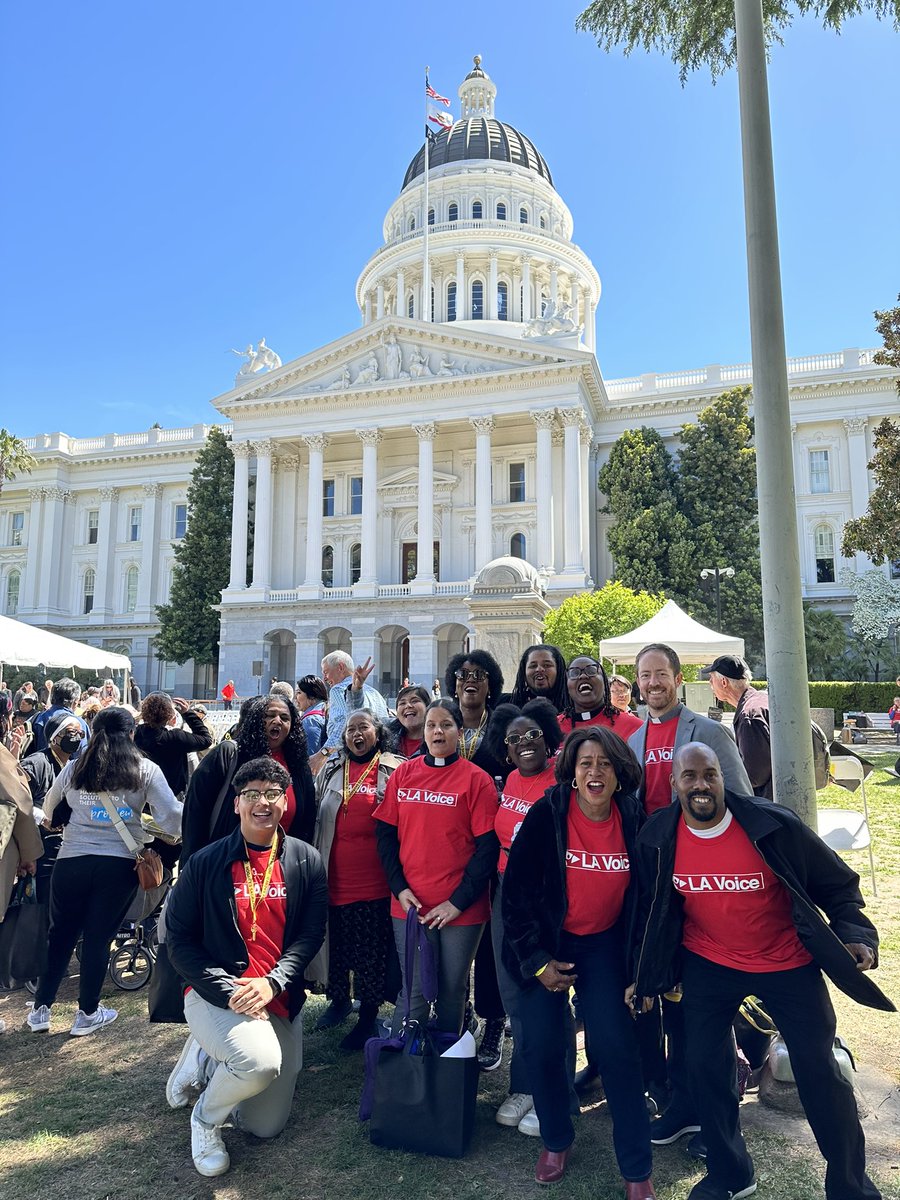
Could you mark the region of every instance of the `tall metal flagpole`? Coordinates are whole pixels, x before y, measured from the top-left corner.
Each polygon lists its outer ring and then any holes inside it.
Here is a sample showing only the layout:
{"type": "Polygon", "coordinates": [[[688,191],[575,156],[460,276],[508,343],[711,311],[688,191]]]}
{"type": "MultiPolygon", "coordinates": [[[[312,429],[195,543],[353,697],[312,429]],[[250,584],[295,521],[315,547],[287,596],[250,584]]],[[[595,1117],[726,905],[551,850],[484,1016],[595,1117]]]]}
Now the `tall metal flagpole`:
{"type": "Polygon", "coordinates": [[[429,151],[430,141],[428,121],[428,100],[429,72],[430,68],[426,66],[425,75],[425,120],[424,127],[425,131],[424,164],[424,202],[423,217],[424,225],[423,248],[423,274],[421,316],[422,321],[431,321],[430,300],[430,274],[428,250],[429,225],[428,218],[429,192],[429,151]]]}

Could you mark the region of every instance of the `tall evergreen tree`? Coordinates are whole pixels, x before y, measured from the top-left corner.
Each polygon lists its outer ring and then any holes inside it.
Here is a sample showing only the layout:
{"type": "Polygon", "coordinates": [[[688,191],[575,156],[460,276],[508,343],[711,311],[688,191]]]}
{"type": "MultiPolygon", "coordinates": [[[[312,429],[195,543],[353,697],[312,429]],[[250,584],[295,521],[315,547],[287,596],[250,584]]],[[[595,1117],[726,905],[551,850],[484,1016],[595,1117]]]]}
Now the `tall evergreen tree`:
{"type": "Polygon", "coordinates": [[[181,664],[192,658],[196,663],[218,665],[220,617],[213,607],[221,602],[221,590],[227,586],[229,573],[234,466],[228,437],[219,427],[212,427],[203,448],[198,455],[188,490],[188,525],[184,538],[175,548],[175,564],[169,602],[156,608],[161,627],[157,642],[157,657],[181,664]]]}

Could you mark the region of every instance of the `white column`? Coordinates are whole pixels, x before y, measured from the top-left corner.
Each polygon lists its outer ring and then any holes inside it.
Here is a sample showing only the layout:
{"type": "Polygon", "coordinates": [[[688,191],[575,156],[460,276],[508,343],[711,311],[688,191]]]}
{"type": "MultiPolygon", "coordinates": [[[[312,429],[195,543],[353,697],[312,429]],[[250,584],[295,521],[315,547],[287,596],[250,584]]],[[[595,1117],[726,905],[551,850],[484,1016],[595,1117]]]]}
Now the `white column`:
{"type": "Polygon", "coordinates": [[[443,322],[446,318],[445,307],[445,290],[444,275],[443,271],[437,271],[432,278],[432,284],[434,291],[434,317],[435,323],[443,322]]]}
{"type": "Polygon", "coordinates": [[[383,436],[380,430],[376,428],[357,430],[357,435],[363,444],[362,522],[361,545],[361,567],[359,584],[366,587],[377,586],[377,501],[378,445],[383,436]]]}
{"type": "Polygon", "coordinates": [[[537,536],[537,564],[540,570],[552,570],[554,565],[552,515],[552,433],[555,418],[553,410],[540,410],[530,412],[537,428],[536,439],[536,484],[535,489],[537,536]]]}
{"type": "MultiPolygon", "coordinates": [[[[144,614],[150,613],[154,602],[155,584],[157,569],[161,506],[162,485],[158,483],[147,483],[143,485],[144,498],[142,526],[142,558],[137,601],[137,610],[144,614]]],[[[232,556],[234,542],[232,525],[232,556]]]]}
{"type": "Polygon", "coordinates": [[[117,508],[118,488],[105,486],[98,489],[100,498],[100,505],[98,531],[98,557],[95,582],[95,598],[93,614],[102,618],[110,614],[112,603],[114,554],[117,537],[117,508]]]}
{"type": "Polygon", "coordinates": [[[257,463],[252,578],[252,588],[257,589],[269,589],[271,578],[272,495],[272,462],[273,442],[270,438],[253,442],[257,463]]]}
{"type": "MultiPolygon", "coordinates": [[[[866,445],[866,434],[868,426],[868,419],[864,417],[849,417],[842,421],[848,438],[849,488],[851,495],[852,516],[856,518],[865,515],[868,508],[869,498],[868,457],[866,445]]],[[[871,565],[867,556],[861,552],[855,554],[856,568],[858,572],[866,571],[871,565]]]]}
{"type": "Polygon", "coordinates": [[[589,293],[585,299],[585,327],[584,338],[587,348],[593,351],[596,349],[595,306],[589,293]]]}
{"type": "Polygon", "coordinates": [[[564,517],[565,573],[578,574],[583,572],[582,552],[582,531],[583,519],[580,433],[583,417],[582,408],[562,409],[560,414],[564,428],[564,483],[565,513],[564,517]]]}
{"type": "Polygon", "coordinates": [[[25,564],[24,579],[20,586],[19,612],[30,611],[37,607],[38,584],[40,565],[41,526],[43,510],[44,487],[35,487],[28,490],[31,503],[28,522],[26,547],[28,551],[25,564]]]}
{"type": "Polygon", "coordinates": [[[456,258],[456,318],[458,322],[467,318],[465,261],[463,254],[458,254],[456,258]]]}
{"type": "Polygon", "coordinates": [[[323,482],[324,476],[323,455],[328,443],[327,435],[321,433],[302,437],[309,451],[307,518],[307,540],[306,547],[305,588],[312,589],[317,595],[321,585],[323,532],[323,482]]]}
{"type": "Polygon", "coordinates": [[[64,505],[71,500],[71,494],[66,488],[55,485],[44,488],[41,538],[40,543],[40,564],[34,607],[43,612],[58,608],[57,596],[62,542],[62,529],[64,514],[64,505]]]}
{"type": "Polygon", "coordinates": [[[498,254],[492,251],[489,256],[488,315],[488,319],[493,320],[498,320],[498,298],[497,294],[498,284],[498,254]]]}
{"type": "Polygon", "coordinates": [[[371,322],[371,293],[366,291],[364,301],[364,324],[367,324],[371,322]]]}
{"type": "Polygon", "coordinates": [[[470,423],[476,431],[475,530],[475,574],[492,559],[492,493],[491,432],[494,426],[494,419],[490,416],[470,418],[470,423]]]}
{"type": "Polygon", "coordinates": [[[404,269],[398,268],[396,275],[396,316],[403,317],[406,315],[405,310],[405,288],[404,269]]]}
{"type": "Polygon", "coordinates": [[[244,589],[246,585],[248,530],[249,460],[251,449],[248,441],[231,442],[231,451],[235,461],[231,537],[230,577],[228,586],[230,590],[244,589]]]}
{"type": "Polygon", "coordinates": [[[579,317],[581,305],[581,289],[573,278],[571,286],[571,296],[572,314],[571,318],[577,327],[580,322],[579,317]]]}
{"type": "Polygon", "coordinates": [[[583,425],[580,430],[581,458],[582,525],[582,563],[586,572],[590,573],[592,555],[590,551],[591,525],[591,510],[597,508],[592,496],[596,490],[596,486],[592,486],[595,477],[590,470],[592,433],[588,425],[583,425]]]}
{"type": "Polygon", "coordinates": [[[558,300],[559,290],[559,277],[557,268],[555,265],[550,268],[550,290],[549,299],[555,306],[558,300]]]}
{"type": "Polygon", "coordinates": [[[531,259],[527,256],[523,256],[522,261],[522,308],[521,319],[524,323],[530,321],[532,317],[531,306],[531,259]]]}
{"type": "Polygon", "coordinates": [[[417,569],[415,584],[430,586],[434,582],[433,557],[434,498],[433,491],[433,443],[436,433],[436,425],[432,423],[418,425],[413,425],[413,429],[418,439],[418,458],[417,569]]]}
{"type": "Polygon", "coordinates": [[[381,319],[384,315],[384,285],[380,281],[377,286],[376,297],[376,319],[381,319]]]}

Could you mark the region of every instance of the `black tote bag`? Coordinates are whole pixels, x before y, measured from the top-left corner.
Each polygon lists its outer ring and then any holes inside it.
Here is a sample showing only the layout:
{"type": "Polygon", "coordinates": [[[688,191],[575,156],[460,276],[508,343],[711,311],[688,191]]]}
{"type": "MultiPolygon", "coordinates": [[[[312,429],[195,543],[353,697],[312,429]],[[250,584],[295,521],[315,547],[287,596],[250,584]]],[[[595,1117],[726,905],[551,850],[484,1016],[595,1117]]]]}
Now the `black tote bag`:
{"type": "Polygon", "coordinates": [[[186,1023],[184,1012],[184,982],[175,970],[169,958],[165,943],[158,945],[155,961],[148,988],[148,1018],[151,1023],[186,1023]]]}
{"type": "Polygon", "coordinates": [[[35,878],[25,875],[15,884],[5,918],[0,925],[0,982],[8,986],[36,979],[46,971],[48,938],[48,909],[46,905],[38,903],[35,878]]]}

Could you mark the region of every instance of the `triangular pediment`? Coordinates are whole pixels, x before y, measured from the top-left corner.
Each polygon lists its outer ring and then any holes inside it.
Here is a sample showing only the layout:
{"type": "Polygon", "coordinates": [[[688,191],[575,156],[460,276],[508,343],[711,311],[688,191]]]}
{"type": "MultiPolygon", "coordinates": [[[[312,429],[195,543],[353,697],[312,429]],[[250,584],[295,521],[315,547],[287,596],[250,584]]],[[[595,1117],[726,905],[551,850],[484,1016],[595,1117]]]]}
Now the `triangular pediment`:
{"type": "Polygon", "coordinates": [[[463,381],[486,375],[544,367],[576,366],[581,369],[594,358],[588,351],[545,345],[526,338],[481,333],[464,324],[428,323],[391,317],[376,321],[328,345],[274,369],[236,380],[235,388],[212,401],[221,412],[234,412],[263,399],[267,405],[284,401],[307,403],[314,400],[414,389],[451,380],[463,381]]]}
{"type": "MultiPolygon", "coordinates": [[[[380,480],[378,486],[380,491],[402,490],[411,487],[418,487],[418,470],[415,466],[406,468],[380,480]]],[[[436,469],[432,469],[433,491],[443,491],[455,488],[459,482],[458,477],[454,474],[436,469]]]]}

